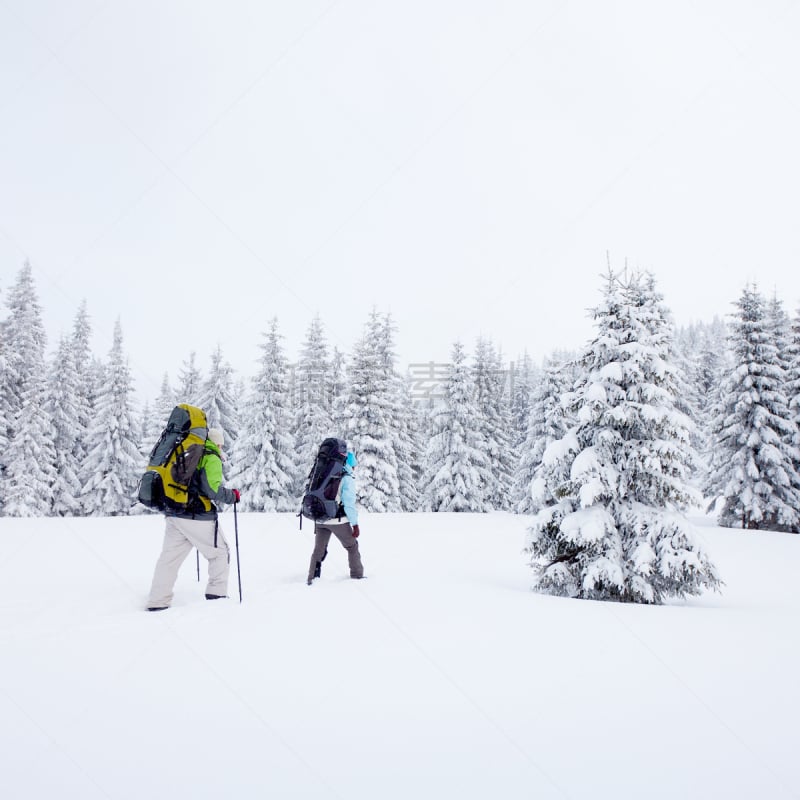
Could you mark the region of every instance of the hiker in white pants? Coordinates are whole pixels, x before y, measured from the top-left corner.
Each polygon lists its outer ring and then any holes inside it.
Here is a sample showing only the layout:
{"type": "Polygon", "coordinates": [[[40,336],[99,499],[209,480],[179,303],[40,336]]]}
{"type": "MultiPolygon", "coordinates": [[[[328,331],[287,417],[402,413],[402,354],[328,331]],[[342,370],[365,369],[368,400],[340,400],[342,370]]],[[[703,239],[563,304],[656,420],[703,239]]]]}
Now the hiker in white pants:
{"type": "Polygon", "coordinates": [[[211,508],[207,512],[202,504],[190,504],[187,510],[179,513],[171,511],[166,514],[166,527],[162,551],[156,565],[147,606],[149,611],[158,611],[168,609],[173,599],[173,591],[179,568],[194,547],[208,560],[208,579],[205,596],[208,600],[226,598],[230,560],[230,551],[219,524],[217,504],[238,502],[240,497],[238,490],[228,489],[222,485],[222,460],[221,448],[224,441],[222,429],[210,428],[204,454],[199,463],[193,480],[197,481],[197,494],[210,500],[211,508]]]}

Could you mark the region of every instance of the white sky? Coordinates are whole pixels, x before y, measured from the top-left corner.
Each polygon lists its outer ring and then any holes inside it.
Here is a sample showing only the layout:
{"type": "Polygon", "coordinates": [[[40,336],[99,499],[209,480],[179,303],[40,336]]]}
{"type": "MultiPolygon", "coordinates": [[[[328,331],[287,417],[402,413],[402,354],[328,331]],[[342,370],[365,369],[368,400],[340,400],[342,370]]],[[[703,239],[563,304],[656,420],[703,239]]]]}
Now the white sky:
{"type": "Polygon", "coordinates": [[[156,395],[165,369],[172,378],[192,348],[204,369],[217,342],[238,371],[253,374],[262,330],[276,313],[292,359],[313,314],[320,312],[332,342],[349,351],[373,305],[395,315],[401,363],[446,359],[457,336],[471,349],[476,335],[490,334],[511,359],[527,348],[537,359],[556,347],[580,348],[592,331],[585,310],[596,303],[605,261],[652,269],[679,324],[725,314],[748,280],[783,299],[792,313],[800,302],[800,93],[800,3],[774,0],[582,2],[307,0],[289,3],[140,0],[133,2],[0,0],[0,292],[8,288],[26,257],[32,262],[53,348],[85,297],[94,323],[96,353],[108,352],[114,320],[121,315],[126,348],[142,391],[156,395]],[[188,320],[184,309],[202,305],[188,320]]]}

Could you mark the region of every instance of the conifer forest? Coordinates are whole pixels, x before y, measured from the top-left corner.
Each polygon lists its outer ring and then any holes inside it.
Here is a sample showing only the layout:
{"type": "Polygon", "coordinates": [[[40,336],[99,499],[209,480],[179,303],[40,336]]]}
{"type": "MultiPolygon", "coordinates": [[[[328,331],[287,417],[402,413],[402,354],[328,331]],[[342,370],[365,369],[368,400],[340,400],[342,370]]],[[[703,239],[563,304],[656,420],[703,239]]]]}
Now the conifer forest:
{"type": "Polygon", "coordinates": [[[323,318],[311,318],[299,353],[286,353],[278,318],[266,325],[255,375],[237,375],[222,352],[180,354],[176,375],[165,374],[157,397],[138,397],[126,357],[124,332],[119,322],[104,353],[92,351],[92,314],[85,304],[76,309],[72,331],[57,342],[47,342],[31,265],[24,264],[10,287],[2,287],[0,331],[0,509],[2,516],[115,516],[149,512],[136,503],[137,484],[172,407],[184,402],[204,408],[210,426],[225,430],[227,483],[240,489],[242,511],[297,512],[310,465],[323,438],[343,437],[357,454],[359,503],[367,512],[514,512],[527,530],[526,549],[540,589],[561,595],[657,602],[669,595],[694,594],[720,583],[713,566],[695,545],[683,514],[698,507],[713,513],[721,527],[800,532],[800,313],[790,317],[781,300],[749,284],[732,300],[727,318],[676,328],[652,273],[610,271],[599,284],[592,337],[578,350],[556,351],[539,363],[523,352],[511,360],[491,338],[452,343],[450,363],[400,366],[395,350],[395,327],[390,315],[373,309],[363,322],[363,334],[347,354],[330,345],[323,318]]]}

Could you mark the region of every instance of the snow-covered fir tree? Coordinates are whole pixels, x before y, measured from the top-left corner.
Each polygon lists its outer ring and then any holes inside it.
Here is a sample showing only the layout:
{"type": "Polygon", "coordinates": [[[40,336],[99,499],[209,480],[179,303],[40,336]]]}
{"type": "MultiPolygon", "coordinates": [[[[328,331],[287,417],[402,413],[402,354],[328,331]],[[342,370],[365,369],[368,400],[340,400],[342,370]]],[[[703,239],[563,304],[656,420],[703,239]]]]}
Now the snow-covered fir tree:
{"type": "MultiPolygon", "coordinates": [[[[776,350],[776,362],[784,372],[784,381],[788,378],[790,367],[791,345],[792,337],[791,322],[782,302],[775,294],[766,305],[767,324],[776,350]]],[[[784,384],[784,394],[786,389],[784,384]]]]}
{"type": "Polygon", "coordinates": [[[533,390],[530,400],[529,414],[526,438],[521,448],[521,453],[514,475],[512,490],[513,512],[524,514],[535,513],[539,508],[533,497],[539,495],[534,489],[534,482],[546,449],[551,443],[564,437],[569,426],[564,399],[571,387],[567,383],[569,375],[564,369],[562,364],[551,359],[547,360],[539,382],[533,390]]]}
{"type": "Polygon", "coordinates": [[[668,313],[650,275],[620,276],[609,273],[602,302],[594,311],[597,333],[580,360],[585,377],[579,381],[572,400],[577,423],[545,450],[541,469],[540,508],[529,530],[528,547],[538,590],[572,597],[658,603],[669,597],[692,595],[720,584],[714,567],[694,540],[691,528],[682,513],[692,498],[688,485],[690,421],[676,409],[679,382],[674,366],[668,313]]]}
{"type": "MultiPolygon", "coordinates": [[[[798,436],[794,443],[796,447],[800,448],[800,310],[797,310],[791,324],[791,329],[788,346],[788,370],[786,378],[786,388],[789,399],[789,407],[792,420],[798,428],[798,436]]],[[[800,472],[800,464],[796,464],[796,469],[800,472]]]]}
{"type": "Polygon", "coordinates": [[[231,476],[228,483],[241,491],[243,509],[247,511],[291,511],[299,508],[299,499],[294,495],[296,483],[294,458],[294,443],[290,431],[291,410],[288,388],[288,363],[283,350],[277,320],[273,319],[261,345],[262,352],[259,371],[253,380],[245,405],[242,426],[231,457],[231,476]]]}
{"type": "Polygon", "coordinates": [[[335,425],[341,425],[337,421],[341,420],[347,400],[348,379],[347,376],[347,359],[344,353],[334,346],[332,351],[330,371],[331,375],[330,385],[331,387],[331,396],[330,403],[332,411],[332,418],[335,425]]]}
{"type": "MultiPolygon", "coordinates": [[[[3,326],[0,324],[0,454],[6,453],[8,442],[8,432],[9,428],[8,417],[9,408],[7,402],[7,398],[5,394],[5,389],[7,377],[3,326]]],[[[5,494],[3,475],[5,458],[0,455],[0,516],[2,512],[5,494]]]]}
{"type": "Polygon", "coordinates": [[[425,448],[418,410],[413,397],[411,379],[407,376],[398,381],[399,413],[399,424],[396,448],[398,459],[398,477],[400,489],[401,510],[407,512],[415,512],[421,509],[423,502],[421,482],[425,466],[425,448]]]}
{"type": "MultiPolygon", "coordinates": [[[[413,394],[415,406],[415,414],[417,422],[419,438],[423,446],[422,465],[422,472],[418,482],[421,492],[423,488],[424,476],[427,471],[427,446],[433,434],[434,428],[434,417],[444,401],[444,391],[447,381],[446,376],[441,382],[441,388],[437,388],[438,400],[424,395],[420,400],[419,394],[426,394],[427,389],[419,390],[417,385],[413,379],[409,379],[410,386],[414,387],[413,394]]],[[[444,365],[449,372],[451,365],[444,365]]]]}
{"type": "Polygon", "coordinates": [[[76,369],[71,338],[62,338],[50,366],[45,412],[51,428],[54,451],[55,480],[52,489],[52,513],[58,516],[79,515],[81,487],[79,476],[82,454],[82,440],[85,434],[78,404],[79,376],[76,369]]]}
{"type": "Polygon", "coordinates": [[[397,455],[395,451],[393,385],[388,378],[383,354],[381,350],[382,320],[374,309],[366,324],[364,333],[355,346],[347,369],[348,388],[339,422],[348,445],[355,453],[358,460],[357,489],[360,503],[367,511],[392,512],[401,510],[397,455]]]}
{"type": "Polygon", "coordinates": [[[199,407],[202,391],[203,379],[199,368],[196,362],[196,354],[193,350],[189,356],[182,364],[178,374],[178,384],[175,391],[178,403],[183,403],[199,407]]]}
{"type": "MultiPolygon", "coordinates": [[[[238,374],[234,382],[234,395],[236,398],[237,404],[237,408],[241,408],[242,405],[247,395],[250,382],[250,378],[238,374]]],[[[240,427],[241,425],[241,410],[240,412],[240,427]]]]}
{"type": "Polygon", "coordinates": [[[796,467],[800,457],[794,443],[798,434],[786,394],[787,376],[774,339],[775,328],[763,298],[754,286],[747,286],[737,302],[730,340],[736,365],[723,385],[723,404],[715,430],[715,458],[707,492],[719,503],[718,523],[726,527],[778,530],[798,532],[800,528],[800,479],[796,467]]]}
{"type": "Polygon", "coordinates": [[[694,385],[693,397],[695,398],[695,420],[698,430],[696,447],[699,451],[699,484],[706,482],[713,456],[713,429],[722,398],[721,391],[724,376],[728,374],[732,364],[728,342],[728,331],[725,322],[716,316],[711,323],[701,326],[699,345],[694,355],[693,367],[689,376],[694,385]]]}
{"type": "MultiPolygon", "coordinates": [[[[701,379],[703,366],[700,360],[700,356],[703,339],[703,326],[694,323],[689,328],[676,331],[674,336],[675,364],[685,378],[684,392],[680,398],[679,409],[695,422],[692,431],[691,444],[695,454],[704,454],[708,448],[706,432],[698,423],[702,416],[702,409],[709,399],[701,393],[701,379]]],[[[694,468],[700,473],[695,479],[702,481],[705,471],[701,456],[693,460],[694,468]]]]}
{"type": "Polygon", "coordinates": [[[423,455],[420,451],[416,413],[407,383],[396,370],[395,335],[396,327],[390,314],[386,314],[380,319],[377,346],[386,383],[387,399],[388,425],[393,438],[392,448],[396,459],[400,506],[402,511],[411,512],[419,510],[421,499],[418,483],[421,474],[423,455]]]}
{"type": "Polygon", "coordinates": [[[159,424],[157,426],[160,430],[166,424],[172,412],[177,404],[177,399],[170,382],[169,375],[166,371],[163,375],[160,389],[153,406],[153,412],[159,424]]]}
{"type": "Polygon", "coordinates": [[[505,391],[506,373],[503,368],[501,355],[489,339],[481,336],[476,343],[473,371],[476,396],[475,402],[478,413],[475,424],[490,465],[485,476],[486,486],[486,502],[496,510],[506,510],[510,504],[509,498],[514,468],[514,454],[511,438],[510,411],[505,391]]]}
{"type": "Polygon", "coordinates": [[[168,373],[164,372],[159,393],[153,402],[149,404],[147,413],[143,408],[143,442],[142,449],[145,457],[149,456],[162,433],[177,402],[175,394],[170,382],[168,373]]]}
{"type": "Polygon", "coordinates": [[[794,448],[800,443],[800,428],[798,428],[793,407],[793,392],[797,385],[794,374],[795,352],[792,324],[782,302],[775,294],[767,305],[768,324],[777,353],[777,362],[783,373],[783,378],[780,386],[781,392],[785,397],[788,405],[788,416],[793,424],[792,428],[785,434],[785,442],[795,449],[796,457],[794,461],[795,470],[800,476],[800,450],[794,448]]]}
{"type": "MultiPolygon", "coordinates": [[[[0,326],[0,339],[3,348],[0,372],[0,420],[4,425],[1,436],[5,445],[0,451],[0,473],[5,473],[12,460],[16,461],[18,470],[24,469],[21,465],[27,462],[31,454],[23,454],[21,448],[26,447],[32,432],[30,426],[40,422],[39,410],[33,415],[28,407],[23,417],[23,408],[33,402],[43,402],[46,378],[45,355],[45,332],[31,265],[26,260],[6,297],[6,305],[10,313],[0,326]],[[17,436],[16,422],[24,420],[25,430],[21,436],[17,436]]],[[[0,507],[11,501],[12,489],[9,474],[4,474],[0,485],[0,507]]],[[[19,488],[14,490],[13,510],[5,509],[6,514],[23,514],[20,496],[26,490],[19,488]]],[[[42,446],[47,452],[47,444],[43,442],[42,446]]]]}
{"type": "Polygon", "coordinates": [[[471,371],[467,364],[463,345],[457,341],[452,348],[450,371],[444,389],[443,402],[432,412],[431,431],[426,454],[426,469],[422,484],[424,488],[423,510],[441,512],[484,512],[492,509],[486,497],[486,478],[489,468],[489,462],[483,441],[474,424],[478,411],[475,402],[475,390],[471,371]]]}
{"type": "Polygon", "coordinates": [[[56,459],[51,422],[45,410],[47,387],[45,378],[41,376],[36,380],[26,381],[19,408],[13,422],[13,433],[6,452],[6,468],[4,478],[6,485],[4,512],[7,516],[31,517],[50,515],[52,508],[52,491],[57,478],[55,465],[56,459]]]}
{"type": "Polygon", "coordinates": [[[210,370],[201,388],[198,398],[198,405],[205,411],[209,428],[214,427],[220,428],[224,431],[225,445],[228,450],[232,451],[239,433],[240,422],[235,391],[234,376],[233,370],[230,364],[224,360],[220,345],[212,355],[210,370]]]}
{"type": "Polygon", "coordinates": [[[121,324],[118,319],[114,328],[113,342],[100,386],[97,390],[94,416],[87,435],[88,452],[81,467],[83,489],[82,505],[89,516],[115,516],[129,513],[135,502],[135,495],[139,477],[144,468],[139,450],[137,416],[133,401],[133,386],[127,359],[124,353],[121,324]]]}
{"type": "Polygon", "coordinates": [[[332,408],[332,396],[333,392],[331,366],[327,341],[321,319],[317,314],[311,321],[301,348],[300,356],[295,370],[293,431],[295,442],[297,469],[297,482],[293,494],[298,498],[302,495],[309,472],[313,465],[319,448],[323,440],[333,435],[332,408]]]}
{"type": "Polygon", "coordinates": [[[510,410],[511,444],[515,459],[519,459],[523,445],[527,437],[533,393],[540,379],[538,373],[529,354],[525,352],[522,356],[510,369],[511,386],[510,393],[510,410]]]}
{"type": "Polygon", "coordinates": [[[139,416],[138,445],[139,452],[142,459],[142,463],[147,463],[149,454],[152,450],[152,446],[151,442],[153,421],[153,411],[149,400],[145,400],[139,416]]]}
{"type": "MultiPolygon", "coordinates": [[[[776,350],[777,363],[783,372],[783,378],[781,389],[791,409],[792,401],[792,395],[794,352],[794,346],[792,324],[782,301],[774,294],[766,304],[767,321],[772,340],[776,350]]],[[[795,430],[789,434],[790,443],[794,444],[795,430]]],[[[789,414],[793,419],[793,414],[789,414]]]]}
{"type": "Polygon", "coordinates": [[[45,350],[46,336],[31,264],[27,260],[17,276],[16,282],[11,288],[6,299],[9,314],[2,326],[2,337],[4,344],[4,369],[1,376],[3,380],[0,393],[4,400],[4,410],[9,429],[5,432],[9,441],[13,436],[15,422],[21,410],[25,398],[29,399],[36,394],[29,391],[34,384],[40,390],[45,378],[45,350]]]}
{"type": "Polygon", "coordinates": [[[7,450],[9,425],[8,420],[8,399],[5,392],[8,378],[6,366],[4,324],[0,321],[0,517],[3,513],[3,508],[5,500],[5,484],[4,477],[5,461],[4,454],[7,450]]]}
{"type": "Polygon", "coordinates": [[[76,374],[75,399],[76,412],[78,419],[78,432],[76,446],[76,458],[80,464],[84,461],[87,451],[86,438],[94,410],[95,394],[98,385],[96,363],[91,354],[91,341],[92,329],[85,299],[80,305],[73,324],[70,347],[76,374]]]}

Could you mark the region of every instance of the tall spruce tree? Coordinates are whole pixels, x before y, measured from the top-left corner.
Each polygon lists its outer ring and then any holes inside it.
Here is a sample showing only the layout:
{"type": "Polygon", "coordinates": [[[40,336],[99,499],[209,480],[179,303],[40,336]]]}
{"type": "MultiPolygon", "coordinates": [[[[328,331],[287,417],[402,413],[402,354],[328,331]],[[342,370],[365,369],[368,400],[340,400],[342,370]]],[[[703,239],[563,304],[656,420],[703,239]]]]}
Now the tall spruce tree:
{"type": "Polygon", "coordinates": [[[144,404],[139,415],[138,436],[138,448],[142,464],[148,463],[150,454],[153,448],[152,438],[153,416],[153,411],[149,400],[145,400],[144,404]]]}
{"type": "Polygon", "coordinates": [[[133,386],[127,359],[124,353],[121,324],[118,319],[115,325],[112,345],[101,384],[97,390],[94,417],[87,436],[88,452],[81,467],[83,490],[82,505],[89,516],[115,516],[129,513],[134,504],[136,487],[143,466],[138,447],[138,424],[133,399],[133,386]]]}
{"type": "Polygon", "coordinates": [[[526,514],[534,513],[540,509],[534,499],[537,493],[534,483],[546,449],[551,443],[560,439],[566,434],[569,424],[565,406],[563,401],[570,387],[566,382],[563,364],[548,358],[539,383],[533,388],[530,401],[527,435],[521,448],[521,454],[514,476],[512,491],[513,510],[517,513],[526,514]]]}
{"type": "Polygon", "coordinates": [[[233,370],[230,364],[224,360],[221,347],[217,347],[212,355],[210,369],[206,378],[201,387],[198,398],[198,405],[205,411],[209,428],[213,427],[220,428],[224,431],[225,442],[227,450],[232,450],[239,433],[240,424],[235,392],[233,370]]]}
{"type": "Polygon", "coordinates": [[[341,427],[341,421],[347,399],[348,382],[347,371],[347,359],[344,353],[334,346],[332,351],[331,360],[331,379],[330,383],[331,389],[331,398],[332,418],[335,425],[341,427]]]}
{"type": "MultiPolygon", "coordinates": [[[[794,397],[793,393],[796,389],[797,383],[794,376],[795,348],[793,336],[792,323],[781,300],[774,294],[767,307],[768,324],[777,353],[777,362],[783,373],[780,389],[786,399],[788,410],[788,418],[792,424],[790,428],[784,435],[784,442],[791,447],[794,453],[793,462],[796,471],[800,476],[800,429],[796,420],[793,404],[794,397]]],[[[800,507],[798,512],[800,520],[800,507]]]]}
{"type": "Polygon", "coordinates": [[[161,434],[167,423],[171,413],[177,404],[176,397],[171,385],[168,373],[164,372],[158,396],[149,407],[149,412],[145,415],[143,411],[143,455],[148,456],[159,439],[161,434]]]}
{"type": "Polygon", "coordinates": [[[420,487],[425,463],[425,449],[423,442],[419,412],[414,402],[410,378],[397,378],[397,388],[399,400],[399,411],[396,450],[398,461],[398,477],[400,492],[401,510],[405,512],[415,512],[421,509],[423,502],[422,492],[420,487]]]}
{"type": "Polygon", "coordinates": [[[453,346],[450,372],[445,385],[443,403],[432,412],[431,431],[426,454],[426,471],[423,479],[424,493],[423,507],[426,511],[445,512],[485,512],[492,509],[486,497],[486,474],[490,466],[483,441],[475,426],[475,420],[478,414],[472,372],[467,365],[463,345],[457,341],[453,346]]]}
{"type": "MultiPolygon", "coordinates": [[[[7,435],[8,425],[5,410],[0,404],[0,453],[6,454],[8,443],[8,439],[7,435]]],[[[6,459],[4,454],[0,458],[0,516],[4,515],[4,508],[6,497],[6,488],[4,476],[6,459]]],[[[0,371],[2,371],[2,360],[0,357],[0,371]]]]}
{"type": "Polygon", "coordinates": [[[195,406],[199,406],[202,393],[203,378],[196,362],[196,354],[193,350],[189,356],[183,363],[178,374],[178,383],[175,393],[179,403],[189,404],[195,406]]]}
{"type": "Polygon", "coordinates": [[[13,425],[13,434],[8,445],[5,470],[6,494],[4,513],[8,516],[30,517],[50,515],[52,509],[52,493],[57,477],[55,464],[56,456],[53,440],[53,429],[45,408],[47,393],[47,384],[43,375],[24,381],[24,387],[13,425]]]}
{"type": "Polygon", "coordinates": [[[395,336],[396,327],[390,314],[385,314],[379,319],[377,347],[386,384],[387,400],[388,426],[392,439],[392,448],[397,465],[397,473],[400,510],[410,512],[419,510],[421,499],[418,485],[421,469],[422,457],[416,421],[416,414],[408,384],[396,369],[395,336]]]}
{"type": "Polygon", "coordinates": [[[58,516],[76,515],[80,513],[80,469],[82,454],[82,440],[85,434],[81,418],[78,398],[79,386],[79,377],[75,364],[72,339],[62,338],[50,367],[45,412],[50,422],[54,451],[55,480],[52,489],[52,513],[58,516]]]}
{"type": "MultiPolygon", "coordinates": [[[[27,495],[24,487],[12,487],[12,480],[23,480],[25,466],[32,453],[22,451],[33,443],[29,437],[36,434],[31,426],[44,423],[39,408],[33,410],[29,404],[43,403],[46,381],[45,348],[46,337],[31,265],[26,260],[6,297],[6,305],[10,313],[0,326],[0,339],[2,343],[2,364],[0,368],[0,423],[4,425],[0,434],[5,445],[0,451],[0,502],[6,514],[28,515],[24,508],[27,495]],[[13,460],[17,465],[13,473],[6,472],[13,460]],[[19,432],[16,426],[21,423],[26,428],[19,432]]],[[[42,442],[42,457],[46,459],[49,452],[47,442],[42,442]]],[[[37,506],[34,513],[44,513],[37,506]]],[[[38,475],[37,481],[46,479],[38,475]]]]}
{"type": "Polygon", "coordinates": [[[800,456],[794,443],[798,435],[786,395],[787,375],[775,341],[775,325],[756,286],[744,288],[738,301],[730,338],[736,365],[724,383],[722,409],[715,428],[715,459],[707,493],[715,498],[719,506],[718,523],[726,527],[778,530],[798,532],[800,528],[800,479],[796,467],[800,456]]]}
{"type": "Polygon", "coordinates": [[[357,489],[360,501],[365,510],[380,512],[401,511],[397,457],[393,427],[394,409],[391,383],[388,379],[384,357],[381,351],[382,321],[377,311],[373,310],[366,324],[364,333],[354,348],[347,372],[349,384],[340,419],[345,438],[358,459],[358,474],[357,489]]]}
{"type": "Polygon", "coordinates": [[[333,434],[332,409],[332,397],[333,393],[331,367],[327,342],[321,318],[317,314],[309,325],[295,371],[293,429],[298,466],[297,483],[294,489],[294,497],[300,497],[304,489],[308,474],[314,462],[319,447],[323,440],[333,434]]]}
{"type": "Polygon", "coordinates": [[[510,431],[511,427],[509,408],[505,391],[505,373],[500,353],[489,339],[481,337],[476,344],[473,372],[476,396],[475,400],[478,413],[475,424],[488,460],[488,468],[484,475],[486,486],[485,500],[496,510],[506,510],[510,504],[509,496],[514,468],[510,431]]]}
{"type": "MultiPolygon", "coordinates": [[[[800,310],[797,310],[791,324],[791,329],[788,346],[788,369],[786,385],[789,399],[789,407],[792,420],[798,428],[798,435],[794,443],[796,447],[800,448],[800,310]]],[[[795,468],[800,472],[800,463],[796,463],[795,468]]]]}
{"type": "Polygon", "coordinates": [[[273,319],[261,345],[262,353],[259,372],[254,379],[245,406],[244,421],[232,455],[231,482],[237,484],[242,494],[242,508],[247,511],[290,511],[299,508],[299,501],[294,493],[296,484],[293,440],[290,434],[291,413],[287,381],[288,377],[288,363],[283,350],[277,320],[273,319]]]}
{"type": "Polygon", "coordinates": [[[92,329],[85,299],[80,305],[73,324],[70,347],[76,375],[75,398],[76,412],[78,420],[78,438],[76,444],[76,457],[79,463],[83,462],[88,451],[86,439],[90,423],[93,416],[96,387],[96,371],[91,352],[91,341],[92,329]]]}
{"type": "Polygon", "coordinates": [[[696,408],[696,423],[699,430],[700,485],[706,482],[713,457],[713,427],[720,406],[723,377],[730,371],[731,363],[727,328],[724,322],[717,317],[709,324],[703,327],[699,348],[696,357],[692,376],[695,382],[694,395],[697,399],[696,408]]]}
{"type": "MultiPolygon", "coordinates": [[[[791,364],[791,345],[792,337],[791,322],[782,302],[775,294],[772,299],[766,304],[767,324],[772,337],[772,342],[775,346],[777,363],[784,373],[783,380],[787,381],[791,364]]],[[[784,394],[787,386],[783,385],[784,394]]]]}
{"type": "Polygon", "coordinates": [[[25,398],[29,400],[41,389],[46,374],[45,357],[46,338],[41,309],[30,263],[26,260],[5,300],[10,313],[2,326],[2,337],[4,341],[5,368],[1,376],[4,382],[0,389],[0,394],[5,400],[5,415],[10,426],[6,433],[8,439],[13,438],[15,422],[18,418],[25,398]],[[29,391],[34,385],[38,387],[34,392],[29,391]]]}
{"type": "Polygon", "coordinates": [[[707,399],[701,392],[701,373],[702,367],[700,356],[703,338],[703,325],[694,324],[689,328],[675,333],[674,342],[676,365],[686,380],[679,409],[695,422],[692,431],[691,445],[698,457],[693,460],[693,469],[699,473],[699,481],[703,479],[704,465],[699,454],[705,453],[708,448],[705,430],[698,424],[702,417],[702,408],[707,399]]]}
{"type": "Polygon", "coordinates": [[[0,322],[0,515],[2,515],[5,501],[5,482],[4,477],[5,461],[4,454],[8,446],[9,416],[9,406],[6,391],[8,377],[5,350],[5,324],[0,322]]]}
{"type": "Polygon", "coordinates": [[[679,381],[673,362],[669,316],[651,276],[638,274],[622,278],[609,272],[602,302],[593,312],[598,331],[580,361],[585,376],[579,381],[572,399],[577,421],[562,438],[550,444],[543,455],[541,496],[542,506],[529,530],[528,547],[538,590],[560,595],[592,599],[658,603],[669,597],[692,595],[720,584],[714,567],[696,543],[690,526],[681,514],[693,497],[686,480],[691,456],[689,445],[690,422],[677,408],[679,381]]]}
{"type": "Polygon", "coordinates": [[[510,369],[511,382],[510,395],[511,444],[516,463],[519,459],[523,450],[523,446],[527,438],[533,393],[538,382],[537,371],[534,367],[531,357],[526,351],[516,364],[512,365],[510,369]]]}

